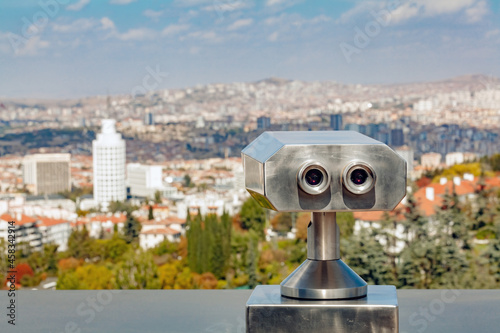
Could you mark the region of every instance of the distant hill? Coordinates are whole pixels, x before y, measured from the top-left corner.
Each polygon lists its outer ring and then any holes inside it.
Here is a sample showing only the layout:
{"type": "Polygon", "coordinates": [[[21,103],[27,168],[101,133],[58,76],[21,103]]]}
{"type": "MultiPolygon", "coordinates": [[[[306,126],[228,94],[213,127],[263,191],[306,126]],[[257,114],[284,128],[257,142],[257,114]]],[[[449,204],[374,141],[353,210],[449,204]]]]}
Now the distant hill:
{"type": "MultiPolygon", "coordinates": [[[[373,84],[369,85],[353,84],[345,84],[333,81],[303,81],[272,77],[253,82],[245,83],[249,85],[260,85],[265,84],[285,88],[290,85],[299,83],[304,86],[320,86],[309,91],[309,93],[316,94],[321,94],[321,89],[335,89],[338,93],[340,98],[348,97],[367,99],[382,95],[387,96],[420,94],[418,95],[429,96],[439,93],[448,93],[454,91],[475,91],[489,89],[500,89],[500,78],[496,77],[479,74],[471,74],[438,81],[408,83],[392,84],[373,84]]],[[[51,107],[67,107],[80,106],[84,104],[88,106],[96,105],[101,105],[106,102],[107,96],[100,95],[76,99],[63,99],[59,100],[53,99],[49,100],[26,98],[4,99],[0,100],[0,103],[21,107],[26,106],[36,106],[40,108],[51,107]]],[[[187,88],[168,89],[174,91],[184,91],[193,87],[185,87],[187,88]]],[[[113,97],[124,96],[118,95],[113,97]]]]}

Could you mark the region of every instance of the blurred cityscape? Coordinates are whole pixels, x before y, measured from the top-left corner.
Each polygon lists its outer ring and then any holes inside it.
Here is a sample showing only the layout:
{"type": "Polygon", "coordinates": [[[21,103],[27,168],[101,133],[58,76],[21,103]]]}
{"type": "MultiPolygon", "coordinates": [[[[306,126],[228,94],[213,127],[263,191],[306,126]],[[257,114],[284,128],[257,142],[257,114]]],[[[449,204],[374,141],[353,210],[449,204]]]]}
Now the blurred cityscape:
{"type": "MultiPolygon", "coordinates": [[[[134,96],[101,96],[59,101],[2,100],[0,104],[0,239],[7,241],[9,222],[15,221],[19,255],[29,263],[34,253],[39,252],[60,262],[31,267],[30,279],[22,282],[27,286],[37,286],[43,279],[49,287],[78,288],[78,283],[72,282],[61,265],[82,272],[85,263],[123,259],[128,244],[136,244],[145,255],[153,250],[155,265],[176,276],[186,275],[185,266],[195,273],[193,283],[174,281],[168,287],[253,287],[257,283],[277,283],[304,257],[304,229],[310,217],[304,215],[271,213],[253,206],[245,189],[240,150],[264,131],[301,130],[350,130],[360,132],[389,145],[408,161],[409,195],[392,215],[376,212],[353,213],[345,217],[351,232],[342,231],[349,237],[389,221],[395,222],[389,237],[376,236],[387,255],[388,265],[409,246],[407,205],[414,203],[423,217],[431,220],[451,205],[468,207],[468,222],[477,218],[478,200],[483,196],[488,199],[484,207],[492,211],[490,219],[469,229],[450,232],[450,237],[457,238],[457,251],[464,251],[473,245],[488,246],[497,235],[499,198],[500,178],[497,167],[500,150],[500,80],[491,76],[471,75],[438,82],[398,85],[348,85],[335,82],[305,82],[273,78],[251,83],[217,84],[151,92],[134,96]],[[279,256],[274,248],[268,248],[273,241],[290,241],[280,249],[294,259],[284,268],[260,267],[259,278],[252,276],[264,260],[270,265],[279,256]],[[109,248],[103,253],[81,248],[90,239],[108,241],[123,249],[114,258],[109,248]],[[223,261],[219,264],[200,254],[220,253],[223,261]],[[210,224],[214,226],[208,239],[201,237],[210,224]],[[221,248],[208,246],[218,238],[221,248]],[[247,230],[248,236],[236,235],[247,230]],[[204,244],[202,249],[192,244],[204,244]]],[[[129,285],[116,276],[100,288],[167,287],[166,277],[161,284],[129,285]]],[[[348,253],[355,264],[355,249],[348,253]]],[[[414,284],[418,287],[436,286],[432,284],[414,284]]],[[[377,282],[371,274],[368,281],[377,282]]]]}

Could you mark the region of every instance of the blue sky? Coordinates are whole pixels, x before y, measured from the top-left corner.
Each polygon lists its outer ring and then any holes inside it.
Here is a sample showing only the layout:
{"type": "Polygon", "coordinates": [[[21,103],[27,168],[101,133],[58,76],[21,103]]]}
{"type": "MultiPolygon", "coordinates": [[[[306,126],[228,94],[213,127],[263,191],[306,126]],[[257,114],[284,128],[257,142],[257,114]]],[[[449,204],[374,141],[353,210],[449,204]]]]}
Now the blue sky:
{"type": "Polygon", "coordinates": [[[129,93],[142,82],[152,69],[163,73],[154,83],[155,88],[176,88],[216,82],[256,81],[270,76],[307,80],[332,80],[349,83],[392,83],[434,80],[475,73],[500,76],[500,0],[371,0],[367,1],[345,0],[265,0],[261,1],[241,0],[22,0],[1,0],[0,8],[0,97],[28,97],[63,98],[105,94],[129,93]]]}

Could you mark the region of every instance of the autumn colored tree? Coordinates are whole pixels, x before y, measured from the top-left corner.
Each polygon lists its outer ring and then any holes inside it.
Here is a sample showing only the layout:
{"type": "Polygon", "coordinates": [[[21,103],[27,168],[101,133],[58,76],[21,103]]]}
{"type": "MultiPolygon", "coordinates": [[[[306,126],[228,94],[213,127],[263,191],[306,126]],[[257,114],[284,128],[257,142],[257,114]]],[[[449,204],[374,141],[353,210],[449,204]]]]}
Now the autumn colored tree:
{"type": "Polygon", "coordinates": [[[277,214],[276,214],[270,222],[273,229],[274,230],[281,233],[290,231],[292,227],[292,213],[286,212],[281,212],[277,214]]]}
{"type": "Polygon", "coordinates": [[[58,264],[58,268],[60,272],[62,272],[70,270],[76,270],[77,267],[81,265],[81,261],[73,257],[68,257],[70,258],[66,258],[59,260],[58,264]]]}
{"type": "Polygon", "coordinates": [[[180,271],[179,269],[181,268],[179,264],[175,262],[173,263],[167,263],[163,265],[158,268],[158,274],[159,278],[160,286],[163,289],[174,289],[176,278],[180,271]]]}
{"type": "Polygon", "coordinates": [[[112,271],[105,266],[99,265],[87,264],[87,265],[78,267],[74,274],[78,278],[79,284],[78,289],[89,289],[93,290],[106,289],[115,289],[114,278],[112,271]]]}
{"type": "Polygon", "coordinates": [[[311,220],[311,214],[307,212],[308,213],[299,213],[298,216],[296,223],[296,238],[305,241],[307,240],[307,232],[308,226],[311,220]]]}
{"type": "Polygon", "coordinates": [[[33,277],[34,273],[31,267],[26,263],[20,263],[13,270],[17,273],[12,274],[15,276],[15,283],[19,285],[21,284],[21,280],[26,276],[33,277]]]}
{"type": "Polygon", "coordinates": [[[120,289],[160,289],[160,284],[158,277],[157,267],[153,260],[153,255],[149,252],[133,248],[124,255],[122,261],[119,262],[115,272],[116,286],[120,289]]]}
{"type": "Polygon", "coordinates": [[[218,284],[218,281],[214,274],[213,274],[209,272],[202,273],[204,274],[194,276],[194,284],[197,288],[202,289],[216,289],[218,284]]]}

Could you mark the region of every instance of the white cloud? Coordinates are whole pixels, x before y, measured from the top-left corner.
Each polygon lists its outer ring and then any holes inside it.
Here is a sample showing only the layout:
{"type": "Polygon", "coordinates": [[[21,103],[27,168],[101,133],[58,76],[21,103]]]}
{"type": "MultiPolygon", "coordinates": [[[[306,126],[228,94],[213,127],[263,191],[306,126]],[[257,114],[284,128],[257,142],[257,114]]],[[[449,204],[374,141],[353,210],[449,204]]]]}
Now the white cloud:
{"type": "Polygon", "coordinates": [[[27,39],[26,43],[23,46],[16,49],[16,55],[27,56],[33,56],[39,54],[39,51],[43,49],[48,48],[51,44],[47,41],[41,40],[40,36],[34,36],[32,37],[27,39]]]}
{"type": "Polygon", "coordinates": [[[496,29],[488,31],[485,34],[485,38],[488,39],[492,38],[496,36],[499,36],[500,34],[500,29],[496,29]]]}
{"type": "Polygon", "coordinates": [[[373,1],[362,1],[364,2],[359,2],[357,5],[345,12],[341,14],[341,16],[336,21],[336,23],[344,24],[348,22],[357,16],[361,14],[365,13],[370,10],[372,10],[379,7],[380,5],[381,4],[373,1]]]}
{"type": "Polygon", "coordinates": [[[207,4],[211,3],[212,4],[218,2],[223,2],[223,1],[227,2],[229,0],[175,0],[174,3],[174,5],[182,7],[189,7],[207,4]]]}
{"type": "Polygon", "coordinates": [[[90,2],[90,0],[79,0],[79,1],[73,4],[66,6],[65,9],[71,11],[79,11],[89,4],[90,2]]]}
{"type": "Polygon", "coordinates": [[[163,11],[156,11],[149,9],[148,9],[143,12],[143,15],[150,18],[154,20],[158,20],[163,14],[163,11]]]}
{"type": "Polygon", "coordinates": [[[220,13],[225,12],[231,12],[244,9],[249,8],[253,6],[253,1],[233,0],[215,0],[208,6],[203,7],[202,10],[212,12],[216,12],[220,13]]]}
{"type": "Polygon", "coordinates": [[[488,13],[488,9],[484,0],[429,0],[405,1],[395,9],[391,7],[396,3],[392,0],[383,2],[371,1],[365,1],[359,3],[351,9],[342,14],[336,22],[341,24],[345,24],[359,16],[373,11],[384,10],[390,11],[390,23],[395,24],[402,23],[414,18],[419,17],[425,18],[458,13],[458,12],[465,11],[468,23],[474,23],[479,21],[484,15],[488,13]]]}
{"type": "Polygon", "coordinates": [[[104,30],[114,30],[116,29],[115,25],[113,21],[107,17],[102,17],[100,21],[101,25],[101,29],[104,30]]]}
{"type": "Polygon", "coordinates": [[[226,29],[229,31],[233,31],[239,29],[243,27],[249,26],[253,24],[253,19],[249,18],[250,19],[241,19],[234,22],[226,29]]]}
{"type": "Polygon", "coordinates": [[[145,28],[135,28],[127,30],[126,32],[120,33],[116,27],[113,21],[107,17],[103,17],[100,21],[100,25],[99,30],[108,31],[108,34],[103,39],[114,38],[124,41],[138,41],[151,40],[156,38],[159,36],[159,32],[151,29],[145,28]]]}
{"type": "Polygon", "coordinates": [[[111,0],[110,2],[111,4],[122,5],[126,5],[136,1],[137,0],[111,0]]]}
{"type": "Polygon", "coordinates": [[[485,1],[481,0],[481,1],[477,2],[474,6],[467,9],[465,13],[466,13],[466,19],[468,23],[476,23],[482,20],[484,16],[488,14],[489,10],[487,5],[485,1]]]}
{"type": "Polygon", "coordinates": [[[217,34],[213,31],[198,31],[188,34],[188,37],[197,39],[204,40],[213,41],[217,39],[217,34]]]}
{"type": "Polygon", "coordinates": [[[425,10],[424,11],[426,16],[431,16],[444,14],[448,14],[457,12],[474,4],[477,0],[442,0],[438,1],[434,0],[421,0],[416,3],[421,3],[425,10]]]}
{"type": "Polygon", "coordinates": [[[391,23],[400,23],[418,16],[427,17],[432,17],[457,13],[461,11],[465,11],[468,23],[475,23],[481,20],[483,16],[488,13],[488,9],[484,0],[476,1],[478,0],[443,0],[439,1],[433,0],[421,0],[417,2],[407,3],[399,7],[391,13],[391,23]]]}
{"type": "Polygon", "coordinates": [[[267,39],[268,39],[268,41],[274,42],[278,39],[279,35],[279,33],[277,32],[272,33],[271,35],[269,35],[267,39]]]}
{"type": "Polygon", "coordinates": [[[285,3],[285,0],[267,0],[266,2],[266,6],[272,6],[279,5],[285,3]]]}
{"type": "Polygon", "coordinates": [[[168,36],[175,35],[181,32],[188,30],[190,27],[190,25],[186,24],[173,24],[164,28],[161,33],[162,36],[168,36]]]}
{"type": "Polygon", "coordinates": [[[331,21],[331,18],[327,16],[322,14],[317,16],[310,19],[307,19],[298,14],[292,13],[294,14],[288,14],[284,13],[279,16],[271,16],[264,20],[264,24],[270,26],[278,26],[282,28],[285,26],[291,25],[297,27],[309,24],[309,25],[313,25],[331,21]]]}
{"type": "Polygon", "coordinates": [[[390,19],[390,23],[400,23],[408,20],[419,15],[420,11],[421,11],[421,7],[412,3],[407,3],[403,5],[395,9],[395,10],[391,12],[390,19]]]}
{"type": "Polygon", "coordinates": [[[274,25],[280,23],[282,21],[284,13],[280,16],[276,16],[268,17],[268,18],[264,20],[264,24],[267,25],[274,25]]]}
{"type": "Polygon", "coordinates": [[[266,0],[265,4],[265,8],[267,12],[272,12],[277,13],[275,12],[280,12],[286,9],[294,6],[305,1],[306,0],[266,0]]]}
{"type": "Polygon", "coordinates": [[[83,18],[75,21],[69,24],[58,24],[56,23],[52,24],[52,30],[57,32],[66,33],[83,32],[88,31],[98,26],[98,22],[94,19],[89,19],[83,18]]]}
{"type": "Polygon", "coordinates": [[[315,17],[314,17],[308,21],[308,23],[313,24],[317,24],[331,21],[331,18],[325,15],[322,14],[315,17]]]}
{"type": "Polygon", "coordinates": [[[146,28],[137,28],[135,29],[131,29],[121,34],[116,34],[116,37],[121,40],[126,41],[134,41],[151,40],[157,37],[157,32],[153,30],[146,28]]]}

